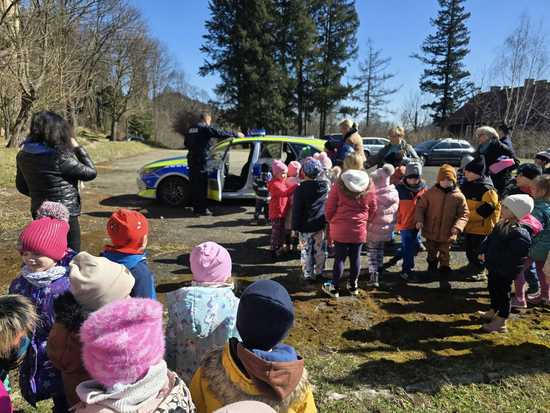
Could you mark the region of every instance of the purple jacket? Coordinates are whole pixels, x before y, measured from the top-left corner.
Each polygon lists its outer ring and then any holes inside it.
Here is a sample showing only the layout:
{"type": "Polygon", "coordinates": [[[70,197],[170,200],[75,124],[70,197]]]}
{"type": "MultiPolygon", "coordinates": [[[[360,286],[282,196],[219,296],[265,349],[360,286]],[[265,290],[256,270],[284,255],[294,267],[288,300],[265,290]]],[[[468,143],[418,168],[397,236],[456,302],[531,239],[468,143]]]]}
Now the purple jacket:
{"type": "Polygon", "coordinates": [[[368,231],[368,241],[378,242],[385,241],[389,241],[396,224],[398,207],[399,207],[399,195],[394,185],[384,185],[386,186],[375,187],[374,191],[375,207],[369,218],[368,231]]]}
{"type": "MultiPolygon", "coordinates": [[[[53,367],[47,356],[46,349],[48,336],[54,322],[54,308],[53,303],[56,298],[69,290],[70,284],[67,270],[64,276],[55,280],[45,287],[35,287],[20,275],[11,283],[9,290],[10,294],[20,294],[30,299],[36,307],[40,320],[31,339],[31,344],[20,369],[19,382],[22,394],[26,401],[35,407],[36,402],[65,394],[60,372],[53,367]]],[[[66,264],[67,260],[63,259],[60,265],[66,264]]]]}

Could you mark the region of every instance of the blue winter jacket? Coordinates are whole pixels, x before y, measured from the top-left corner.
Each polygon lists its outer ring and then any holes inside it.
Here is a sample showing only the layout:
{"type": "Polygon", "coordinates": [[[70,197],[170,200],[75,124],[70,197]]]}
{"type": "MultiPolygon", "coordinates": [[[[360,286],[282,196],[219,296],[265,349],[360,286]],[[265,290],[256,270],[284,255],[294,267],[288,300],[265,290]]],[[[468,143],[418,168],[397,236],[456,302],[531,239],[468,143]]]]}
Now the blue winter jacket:
{"type": "Polygon", "coordinates": [[[156,285],[155,276],[148,267],[145,254],[127,254],[111,251],[105,251],[100,255],[114,262],[124,265],[131,273],[135,279],[134,287],[131,292],[131,297],[156,299],[156,285]]]}

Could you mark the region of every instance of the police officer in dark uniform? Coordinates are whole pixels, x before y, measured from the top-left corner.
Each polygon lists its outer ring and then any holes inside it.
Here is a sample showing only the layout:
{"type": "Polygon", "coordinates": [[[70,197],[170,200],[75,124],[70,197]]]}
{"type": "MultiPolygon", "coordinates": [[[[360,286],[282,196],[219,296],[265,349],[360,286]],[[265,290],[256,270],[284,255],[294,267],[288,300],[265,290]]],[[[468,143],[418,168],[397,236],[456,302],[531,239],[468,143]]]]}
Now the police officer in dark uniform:
{"type": "Polygon", "coordinates": [[[195,214],[200,215],[213,215],[207,208],[207,202],[208,182],[207,161],[213,138],[217,140],[232,137],[240,137],[245,136],[241,133],[237,133],[230,131],[225,131],[211,126],[211,115],[203,112],[200,116],[200,121],[192,127],[189,130],[185,137],[185,145],[188,150],[188,164],[190,172],[190,178],[192,198],[192,203],[195,214]]]}

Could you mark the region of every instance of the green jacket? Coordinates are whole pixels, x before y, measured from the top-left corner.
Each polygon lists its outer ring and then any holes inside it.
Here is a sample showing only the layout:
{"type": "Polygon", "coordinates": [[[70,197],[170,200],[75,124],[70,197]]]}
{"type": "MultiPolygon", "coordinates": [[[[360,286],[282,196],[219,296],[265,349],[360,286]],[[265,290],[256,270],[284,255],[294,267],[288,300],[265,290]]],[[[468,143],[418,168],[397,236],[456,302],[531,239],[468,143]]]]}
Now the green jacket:
{"type": "Polygon", "coordinates": [[[544,262],[546,260],[550,247],[550,202],[543,200],[535,200],[534,208],[532,215],[540,221],[543,226],[542,230],[538,235],[533,238],[530,254],[531,258],[535,261],[540,261],[544,262]]]}

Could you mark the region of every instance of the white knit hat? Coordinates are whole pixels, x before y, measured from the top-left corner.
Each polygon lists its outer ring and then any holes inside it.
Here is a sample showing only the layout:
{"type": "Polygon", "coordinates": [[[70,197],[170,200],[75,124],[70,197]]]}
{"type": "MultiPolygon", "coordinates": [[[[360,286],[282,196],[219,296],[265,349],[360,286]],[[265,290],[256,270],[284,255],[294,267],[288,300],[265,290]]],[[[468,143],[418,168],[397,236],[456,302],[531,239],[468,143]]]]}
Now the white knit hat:
{"type": "Polygon", "coordinates": [[[348,170],[341,175],[341,178],[346,188],[352,192],[358,193],[363,192],[368,188],[369,182],[369,176],[367,172],[359,170],[348,170]]]}
{"type": "Polygon", "coordinates": [[[502,205],[509,209],[516,217],[517,219],[521,219],[530,213],[531,213],[534,207],[534,201],[532,197],[528,195],[524,194],[519,194],[513,195],[507,197],[502,201],[502,205]]]}

